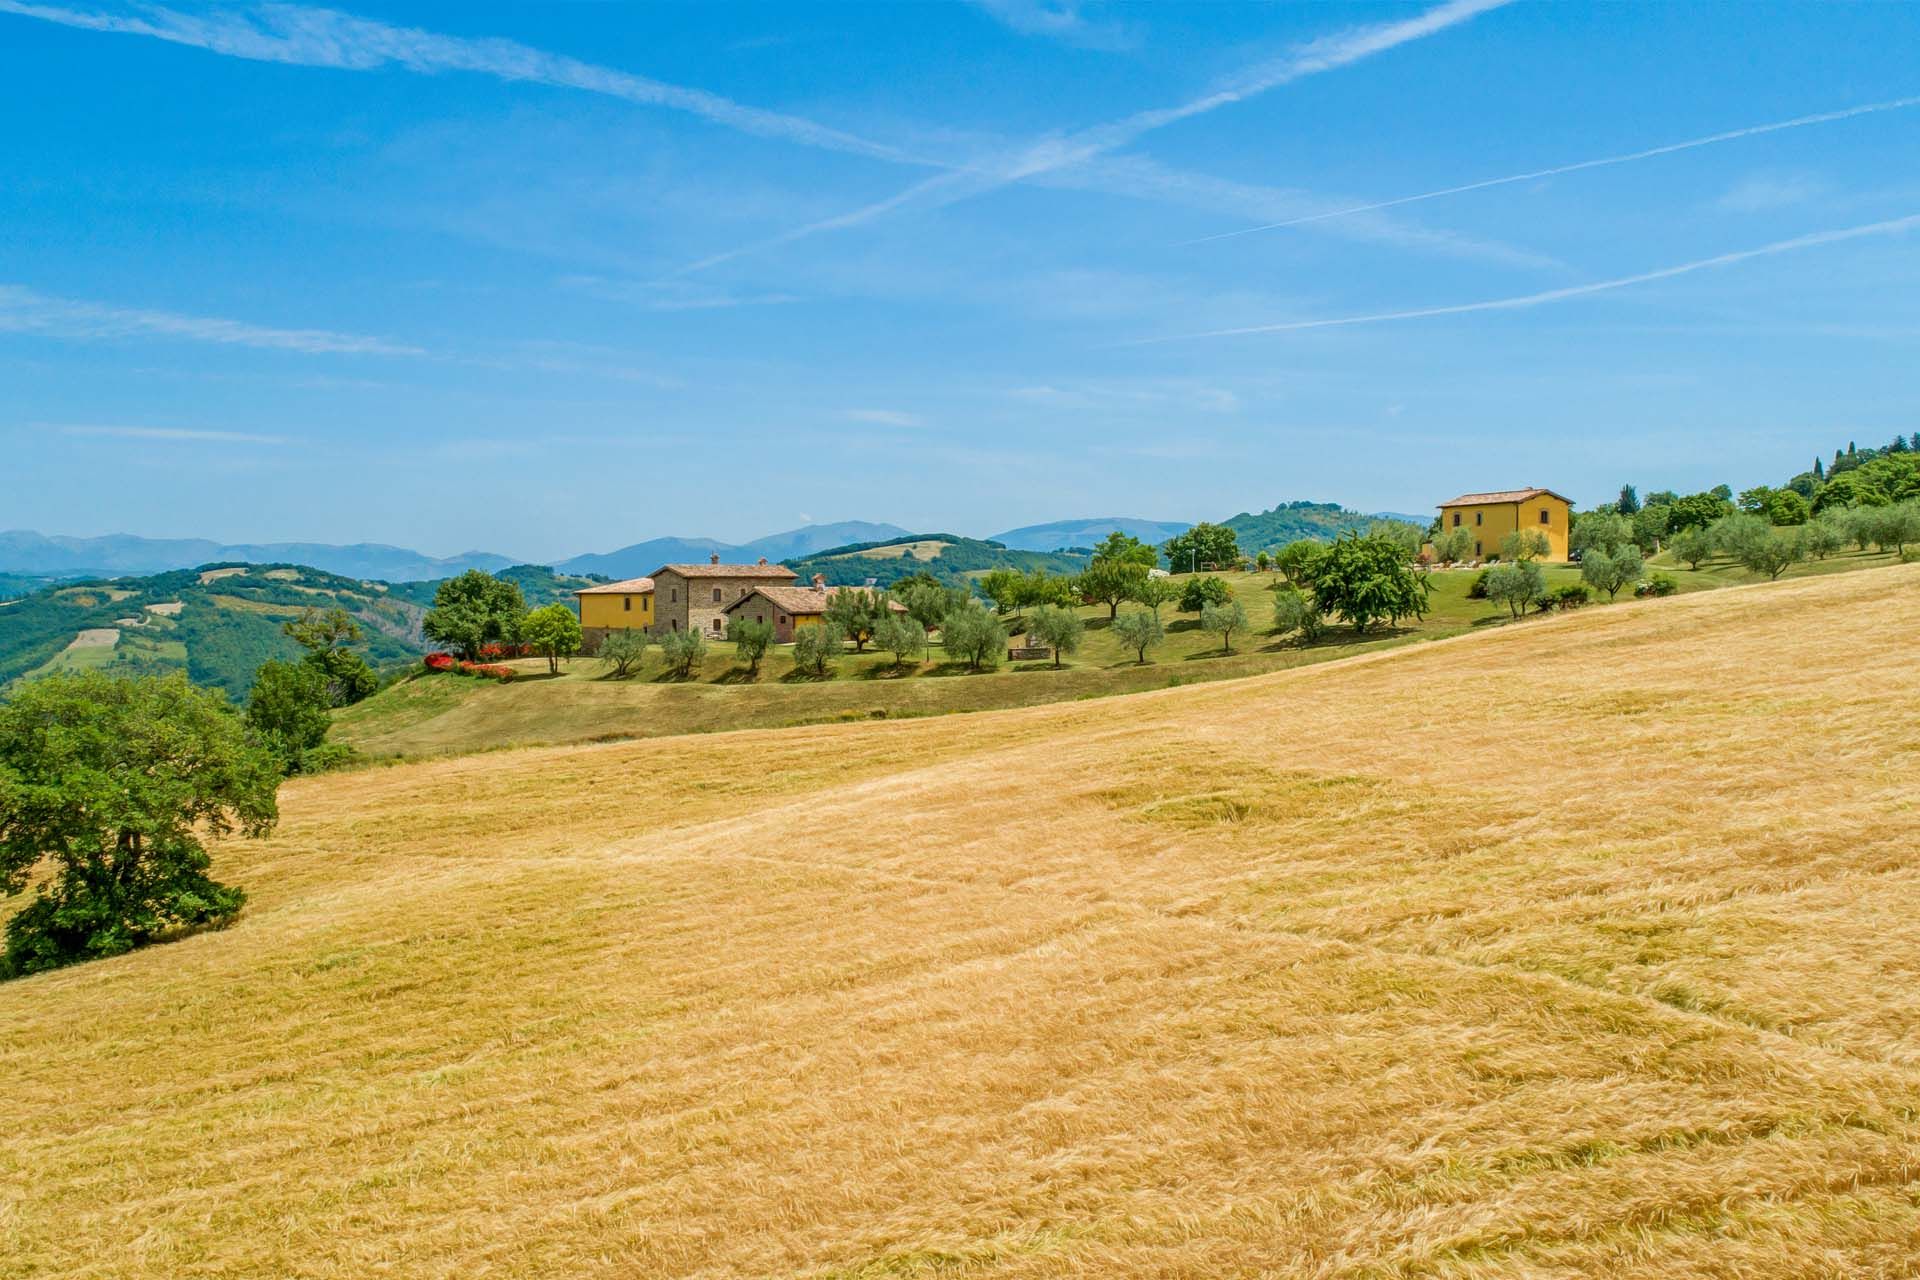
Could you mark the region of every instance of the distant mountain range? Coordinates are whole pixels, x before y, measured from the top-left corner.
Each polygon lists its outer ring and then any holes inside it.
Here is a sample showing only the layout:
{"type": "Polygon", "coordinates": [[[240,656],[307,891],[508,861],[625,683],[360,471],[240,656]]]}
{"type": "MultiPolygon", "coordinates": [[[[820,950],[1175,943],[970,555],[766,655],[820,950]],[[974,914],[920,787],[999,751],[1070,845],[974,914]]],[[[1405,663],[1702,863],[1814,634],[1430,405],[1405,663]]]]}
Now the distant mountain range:
{"type": "Polygon", "coordinates": [[[1076,520],[1064,520],[1022,527],[992,535],[990,540],[1001,543],[1010,549],[1048,552],[1070,547],[1091,548],[1117,530],[1156,546],[1190,528],[1193,522],[1158,521],[1133,517],[1102,517],[1076,520]]]}
{"type": "MultiPolygon", "coordinates": [[[[303,565],[342,577],[394,583],[434,581],[474,568],[493,573],[528,561],[482,550],[442,558],[391,545],[302,543],[227,544],[204,539],[156,539],[127,534],[75,538],[18,530],[0,533],[0,599],[30,591],[38,582],[10,580],[153,575],[220,562],[303,565]]],[[[729,561],[794,561],[849,544],[882,542],[907,536],[910,531],[889,523],[848,521],[809,525],[737,544],[710,538],[661,537],[606,552],[577,555],[551,564],[559,573],[619,579],[644,575],[666,563],[702,561],[715,554],[729,561]]],[[[1014,551],[1050,553],[1073,547],[1089,548],[1117,529],[1155,546],[1191,527],[1191,522],[1125,517],[1102,517],[1054,521],[1007,530],[988,539],[1014,551]]],[[[1244,513],[1223,523],[1237,526],[1243,546],[1264,546],[1291,536],[1329,536],[1374,518],[1402,519],[1425,525],[1429,517],[1386,512],[1364,515],[1330,504],[1288,503],[1255,517],[1244,513]]]]}
{"type": "Polygon", "coordinates": [[[152,539],[122,533],[88,538],[43,535],[32,531],[0,532],[0,573],[69,577],[88,576],[148,575],[219,562],[304,565],[346,577],[394,582],[445,578],[474,567],[492,573],[519,563],[510,557],[476,551],[439,559],[408,549],[380,544],[339,545],[308,543],[224,544],[202,539],[152,539]]]}
{"type": "MultiPolygon", "coordinates": [[[[309,543],[225,544],[203,539],[155,539],[123,534],[84,538],[42,534],[25,530],[0,533],[0,573],[42,578],[141,576],[223,562],[303,565],[344,577],[397,583],[443,579],[475,567],[490,573],[528,562],[522,559],[478,550],[440,559],[409,549],[379,544],[342,545],[309,543]]],[[[622,578],[643,575],[665,563],[703,561],[716,552],[727,560],[796,559],[830,547],[897,537],[909,531],[891,524],[851,521],[807,526],[736,545],[709,538],[658,538],[605,553],[576,556],[551,566],[564,573],[622,578]]]]}
{"type": "Polygon", "coordinates": [[[851,521],[810,525],[740,544],[730,544],[707,538],[656,538],[604,553],[583,554],[559,562],[552,567],[564,573],[601,575],[621,579],[645,575],[667,563],[703,562],[716,553],[728,562],[751,562],[763,557],[771,561],[800,559],[822,550],[858,543],[887,541],[911,532],[894,524],[851,521]]]}

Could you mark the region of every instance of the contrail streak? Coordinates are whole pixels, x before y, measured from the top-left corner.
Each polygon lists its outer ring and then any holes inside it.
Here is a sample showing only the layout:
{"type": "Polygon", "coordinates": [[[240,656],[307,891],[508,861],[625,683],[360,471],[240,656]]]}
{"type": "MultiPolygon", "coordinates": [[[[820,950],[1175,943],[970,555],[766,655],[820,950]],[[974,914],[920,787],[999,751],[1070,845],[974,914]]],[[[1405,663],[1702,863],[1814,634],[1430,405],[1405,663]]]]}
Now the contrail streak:
{"type": "Polygon", "coordinates": [[[1586,170],[1640,161],[1764,134],[1841,121],[1860,116],[1920,105],[1919,95],[1732,130],[1634,152],[1583,161],[1464,184],[1386,200],[1329,210],[1180,242],[1180,248],[1333,219],[1586,170]]]}
{"type": "Polygon", "coordinates": [[[800,117],[745,105],[712,93],[595,65],[507,40],[454,37],[419,29],[396,27],[329,9],[273,3],[259,5],[248,14],[228,12],[202,17],[144,3],[129,12],[86,11],[25,0],[0,0],[0,12],[86,30],[143,36],[236,58],[361,72],[391,65],[424,75],[465,72],[580,91],[687,113],[745,134],[783,139],[811,147],[909,164],[934,164],[927,158],[800,117]]]}
{"type": "Polygon", "coordinates": [[[1409,19],[1347,30],[1305,44],[1286,56],[1256,65],[1201,96],[1173,106],[1142,111],[1070,134],[1045,138],[999,160],[937,174],[877,202],[789,230],[757,242],[706,257],[669,273],[669,278],[694,272],[758,251],[783,245],[827,231],[858,225],[910,204],[938,207],[986,193],[1038,175],[1092,159],[1128,145],[1147,133],[1254,97],[1291,82],[1354,64],[1371,56],[1445,30],[1514,0],[1449,0],[1409,19]]]}
{"type": "Polygon", "coordinates": [[[1136,346],[1189,340],[1309,330],[1446,316],[1487,311],[1521,309],[1658,281],[1774,255],[1868,237],[1898,234],[1920,226],[1920,213],[1849,228],[1814,233],[1761,246],[1624,277],[1507,298],[1384,313],[1274,323],[1135,340],[1118,345],[1136,346]]]}

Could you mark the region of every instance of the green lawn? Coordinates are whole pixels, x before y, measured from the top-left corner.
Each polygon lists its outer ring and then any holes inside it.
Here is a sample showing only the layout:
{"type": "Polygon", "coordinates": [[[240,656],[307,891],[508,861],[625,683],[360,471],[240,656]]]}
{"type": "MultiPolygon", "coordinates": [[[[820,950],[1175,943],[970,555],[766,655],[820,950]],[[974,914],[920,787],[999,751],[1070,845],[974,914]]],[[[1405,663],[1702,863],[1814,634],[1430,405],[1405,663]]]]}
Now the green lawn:
{"type": "MultiPolygon", "coordinates": [[[[1104,696],[1256,674],[1511,622],[1504,607],[1466,598],[1475,571],[1447,570],[1432,574],[1431,610],[1424,618],[1361,635],[1339,625],[1317,644],[1270,637],[1273,574],[1224,574],[1254,623],[1226,655],[1217,637],[1200,629],[1197,618],[1164,606],[1168,637],[1142,667],[1111,632],[1104,605],[1080,610],[1088,625],[1084,647],[1058,670],[1046,662],[1004,663],[996,670],[973,674],[935,647],[924,662],[897,670],[890,655],[848,652],[824,682],[796,674],[789,647],[776,647],[753,677],[739,664],[730,645],[716,642],[695,677],[684,680],[665,674],[657,648],[639,675],[618,682],[594,659],[575,659],[551,677],[541,659],[514,662],[523,677],[511,683],[451,675],[414,675],[336,716],[335,738],[376,757],[413,756],[532,744],[678,734],[828,721],[937,715],[1104,696]]],[[[1727,562],[1710,562],[1693,572],[1662,561],[1655,564],[1688,592],[1753,582],[1756,577],[1727,562]]],[[[1849,553],[1794,568],[1793,577],[1887,564],[1891,556],[1849,553]]],[[[1546,569],[1549,588],[1580,581],[1578,568],[1560,565],[1546,569]]]]}

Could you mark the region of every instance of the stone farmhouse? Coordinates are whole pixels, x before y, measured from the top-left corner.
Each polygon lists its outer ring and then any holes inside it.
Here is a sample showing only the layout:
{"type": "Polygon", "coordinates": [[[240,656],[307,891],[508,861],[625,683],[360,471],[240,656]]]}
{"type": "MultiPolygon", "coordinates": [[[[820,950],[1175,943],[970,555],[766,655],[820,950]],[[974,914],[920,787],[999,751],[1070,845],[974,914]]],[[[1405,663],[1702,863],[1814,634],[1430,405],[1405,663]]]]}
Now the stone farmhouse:
{"type": "Polygon", "coordinates": [[[723,564],[716,553],[707,564],[670,564],[653,571],[655,630],[698,630],[714,638],[724,635],[728,606],[746,597],[758,588],[791,583],[798,575],[783,565],[773,565],[763,558],[756,564],[723,564]]]}
{"type": "Polygon", "coordinates": [[[668,564],[643,577],[588,587],[575,592],[582,628],[582,652],[595,653],[608,633],[617,630],[644,630],[652,633],[696,628],[712,638],[724,635],[727,605],[738,602],[758,588],[789,584],[797,576],[791,569],[761,559],[757,564],[722,564],[716,554],[705,564],[668,564]]]}
{"type": "MultiPolygon", "coordinates": [[[[729,617],[744,617],[773,626],[775,643],[791,643],[798,629],[822,623],[829,603],[838,592],[845,590],[867,590],[863,587],[827,587],[823,575],[816,574],[808,587],[767,584],[758,587],[726,607],[729,617]]],[[[898,601],[889,600],[889,608],[894,612],[905,613],[905,606],[898,601]]]]}

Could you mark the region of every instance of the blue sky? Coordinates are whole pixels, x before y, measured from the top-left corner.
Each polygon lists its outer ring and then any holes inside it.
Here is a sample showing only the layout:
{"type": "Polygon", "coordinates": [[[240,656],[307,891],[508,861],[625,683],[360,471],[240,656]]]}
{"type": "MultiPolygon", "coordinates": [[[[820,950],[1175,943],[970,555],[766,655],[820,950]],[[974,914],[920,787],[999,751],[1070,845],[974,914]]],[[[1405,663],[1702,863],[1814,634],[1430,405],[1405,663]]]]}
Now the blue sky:
{"type": "Polygon", "coordinates": [[[443,554],[475,546],[544,559],[670,533],[741,539],[811,521],[863,518],[970,534],[1068,516],[1220,517],[1298,497],[1417,512],[1461,490],[1539,483],[1591,502],[1618,488],[1756,484],[1803,468],[1817,449],[1920,429],[1920,132],[1920,6],[1223,3],[526,4],[174,7],[81,0],[0,0],[0,527],[257,540],[389,541],[443,554]]]}

